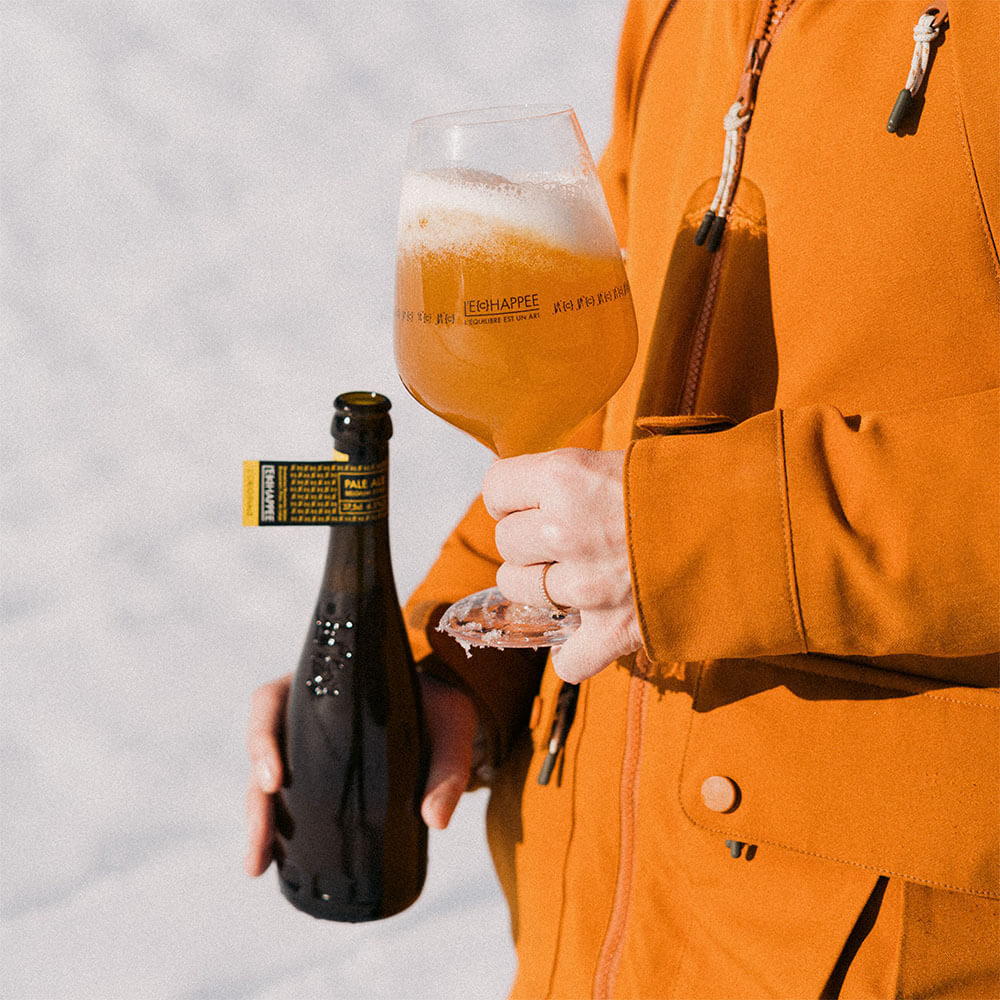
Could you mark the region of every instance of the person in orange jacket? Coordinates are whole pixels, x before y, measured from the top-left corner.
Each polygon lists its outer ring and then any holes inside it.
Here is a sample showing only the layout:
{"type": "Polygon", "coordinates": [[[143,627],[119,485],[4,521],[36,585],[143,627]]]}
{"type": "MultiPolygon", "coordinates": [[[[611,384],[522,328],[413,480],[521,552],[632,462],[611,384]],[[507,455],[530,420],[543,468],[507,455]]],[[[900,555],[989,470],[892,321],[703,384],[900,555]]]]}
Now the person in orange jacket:
{"type": "MultiPolygon", "coordinates": [[[[924,9],[899,0],[632,0],[623,26],[613,131],[600,171],[629,269],[640,335],[639,357],[627,383],[567,449],[499,461],[406,609],[435,747],[423,815],[441,828],[473,774],[491,782],[488,838],[509,903],[519,962],[514,998],[994,997],[1000,995],[998,803],[1000,684],[1000,263],[997,258],[1000,4],[958,0],[924,9]],[[443,606],[495,578],[511,599],[537,603],[541,580],[552,601],[582,608],[582,630],[548,661],[510,651],[463,651],[433,630],[443,606]],[[564,722],[569,689],[577,707],[564,742],[549,743],[564,722]],[[550,752],[559,753],[551,781],[535,778],[550,752]]],[[[288,679],[258,690],[251,719],[250,872],[259,875],[270,859],[270,798],[281,778],[275,737],[288,679]]]]}

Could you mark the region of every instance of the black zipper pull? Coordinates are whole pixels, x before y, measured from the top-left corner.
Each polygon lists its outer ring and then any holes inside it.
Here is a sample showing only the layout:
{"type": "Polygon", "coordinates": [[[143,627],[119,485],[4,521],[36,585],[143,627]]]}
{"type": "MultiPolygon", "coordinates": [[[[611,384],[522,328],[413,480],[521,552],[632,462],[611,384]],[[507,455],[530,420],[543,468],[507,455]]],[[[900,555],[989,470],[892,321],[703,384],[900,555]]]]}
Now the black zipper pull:
{"type": "Polygon", "coordinates": [[[567,736],[574,720],[580,685],[563,682],[558,695],[556,708],[550,733],[547,755],[544,760],[537,780],[539,785],[548,785],[559,756],[564,748],[567,736]]]}
{"type": "Polygon", "coordinates": [[[716,217],[715,212],[710,208],[705,214],[701,223],[695,235],[694,240],[695,244],[699,246],[704,244],[708,236],[716,217]]]}
{"type": "Polygon", "coordinates": [[[726,840],[725,843],[730,852],[730,856],[734,859],[739,859],[745,846],[745,842],[742,842],[734,840],[726,840]]]}
{"type": "Polygon", "coordinates": [[[914,28],[913,35],[915,45],[909,73],[905,86],[899,93],[889,116],[886,127],[888,132],[896,133],[905,120],[925,79],[929,64],[931,43],[937,39],[947,18],[947,4],[943,2],[925,9],[914,28]]]}
{"type": "Polygon", "coordinates": [[[901,123],[906,117],[913,102],[913,96],[907,88],[903,88],[899,93],[889,116],[886,128],[889,133],[896,133],[901,123]]]}

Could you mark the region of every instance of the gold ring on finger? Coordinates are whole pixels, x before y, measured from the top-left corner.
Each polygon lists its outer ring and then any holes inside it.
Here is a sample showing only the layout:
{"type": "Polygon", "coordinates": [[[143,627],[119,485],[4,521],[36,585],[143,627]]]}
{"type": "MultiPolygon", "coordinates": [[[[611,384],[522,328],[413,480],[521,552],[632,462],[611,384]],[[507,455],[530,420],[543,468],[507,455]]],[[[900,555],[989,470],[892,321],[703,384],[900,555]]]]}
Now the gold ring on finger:
{"type": "Polygon", "coordinates": [[[544,602],[553,612],[553,616],[564,617],[569,608],[554,601],[551,597],[547,589],[546,582],[546,577],[547,573],[554,563],[549,562],[542,564],[539,580],[539,592],[544,602]]]}

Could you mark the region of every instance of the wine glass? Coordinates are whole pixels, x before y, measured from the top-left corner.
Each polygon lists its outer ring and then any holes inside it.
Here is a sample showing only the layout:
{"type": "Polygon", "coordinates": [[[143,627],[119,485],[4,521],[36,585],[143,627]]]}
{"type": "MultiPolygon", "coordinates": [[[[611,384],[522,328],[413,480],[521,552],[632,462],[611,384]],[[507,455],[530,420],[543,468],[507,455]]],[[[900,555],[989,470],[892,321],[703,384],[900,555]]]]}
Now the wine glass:
{"type": "MultiPolygon", "coordinates": [[[[411,125],[399,214],[395,314],[395,354],[398,371],[407,390],[424,406],[505,457],[559,448],[585,419],[598,411],[624,381],[636,357],[636,321],[622,257],[592,159],[572,108],[529,105],[472,110],[420,119],[411,125]]],[[[510,604],[495,587],[462,600],[448,610],[438,626],[465,645],[538,647],[562,644],[580,622],[575,610],[510,604]]]]}

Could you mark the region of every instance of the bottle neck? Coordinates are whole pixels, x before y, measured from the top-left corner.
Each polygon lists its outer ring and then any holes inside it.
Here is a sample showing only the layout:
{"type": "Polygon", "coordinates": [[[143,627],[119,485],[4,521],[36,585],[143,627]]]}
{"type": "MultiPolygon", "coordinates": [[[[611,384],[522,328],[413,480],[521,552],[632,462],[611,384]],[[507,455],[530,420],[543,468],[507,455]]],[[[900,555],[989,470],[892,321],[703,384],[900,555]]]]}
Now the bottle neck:
{"type": "Polygon", "coordinates": [[[388,446],[392,431],[389,399],[376,393],[352,392],[341,394],[335,401],[331,432],[340,466],[337,473],[338,501],[343,520],[331,526],[329,551],[325,576],[328,586],[336,587],[347,566],[364,589],[385,587],[385,581],[393,589],[388,537],[388,446]]]}
{"type": "Polygon", "coordinates": [[[339,506],[343,513],[345,522],[363,524],[385,521],[388,517],[389,497],[389,468],[388,441],[382,437],[358,435],[349,437],[341,435],[334,438],[336,476],[339,506]]]}
{"type": "Polygon", "coordinates": [[[388,441],[380,437],[370,437],[363,435],[334,435],[334,453],[336,459],[350,465],[373,466],[388,464],[388,441]]]}
{"type": "Polygon", "coordinates": [[[337,484],[340,508],[345,512],[344,520],[330,525],[329,545],[324,576],[325,589],[334,591],[359,585],[365,590],[385,586],[386,578],[392,582],[388,526],[388,479],[389,469],[387,441],[383,438],[360,435],[337,435],[333,442],[338,454],[337,484]]]}

